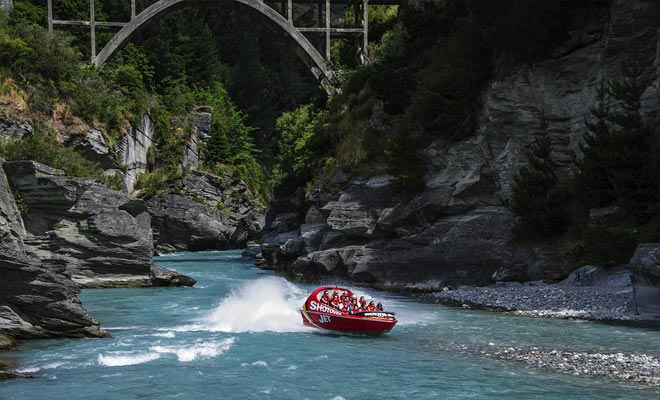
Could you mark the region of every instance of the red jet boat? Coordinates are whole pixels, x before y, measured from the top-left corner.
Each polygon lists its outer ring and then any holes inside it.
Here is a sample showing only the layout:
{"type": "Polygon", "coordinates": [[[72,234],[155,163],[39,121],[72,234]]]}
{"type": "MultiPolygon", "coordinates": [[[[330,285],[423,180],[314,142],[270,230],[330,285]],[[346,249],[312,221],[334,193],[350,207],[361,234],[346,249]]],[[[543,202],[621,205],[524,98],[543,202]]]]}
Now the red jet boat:
{"type": "Polygon", "coordinates": [[[342,293],[347,292],[349,296],[353,296],[351,291],[344,288],[333,286],[327,286],[318,288],[312,292],[303,305],[301,311],[303,322],[306,326],[329,330],[376,335],[389,332],[397,322],[394,313],[381,311],[370,311],[348,314],[320,301],[324,290],[335,291],[342,293]]]}

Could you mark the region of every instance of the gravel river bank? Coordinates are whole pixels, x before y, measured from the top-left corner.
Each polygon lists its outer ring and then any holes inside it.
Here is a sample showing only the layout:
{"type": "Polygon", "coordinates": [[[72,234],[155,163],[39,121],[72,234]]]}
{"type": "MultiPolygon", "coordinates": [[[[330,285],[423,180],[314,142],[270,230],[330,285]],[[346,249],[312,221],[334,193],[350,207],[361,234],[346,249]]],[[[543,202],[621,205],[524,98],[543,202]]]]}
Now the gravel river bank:
{"type": "MultiPolygon", "coordinates": [[[[448,289],[423,296],[429,300],[437,303],[468,308],[508,312],[513,314],[535,317],[569,319],[580,319],[605,322],[610,321],[627,324],[641,324],[645,327],[660,330],[660,326],[636,314],[632,286],[574,286],[563,284],[545,284],[539,283],[509,283],[483,287],[465,287],[452,290],[448,289]]],[[[470,348],[464,344],[456,344],[455,347],[489,358],[517,362],[533,367],[551,370],[578,376],[594,376],[635,383],[660,388],[660,358],[656,355],[637,353],[614,353],[577,351],[524,346],[502,346],[491,343],[478,348],[470,348]]]]}

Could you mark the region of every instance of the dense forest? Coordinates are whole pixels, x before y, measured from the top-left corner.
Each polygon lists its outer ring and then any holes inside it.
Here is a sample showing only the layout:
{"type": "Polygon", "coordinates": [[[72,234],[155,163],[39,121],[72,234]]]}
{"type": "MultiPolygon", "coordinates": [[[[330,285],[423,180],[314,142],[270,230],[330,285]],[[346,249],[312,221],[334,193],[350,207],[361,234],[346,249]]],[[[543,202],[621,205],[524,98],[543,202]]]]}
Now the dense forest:
{"type": "MultiPolygon", "coordinates": [[[[434,0],[415,5],[370,6],[370,62],[361,66],[355,41],[345,39],[333,41],[331,65],[337,72],[341,93],[329,98],[298,59],[290,41],[256,14],[237,4],[209,4],[173,11],[146,28],[102,70],[88,66],[88,38],[80,28],[48,34],[45,30],[45,7],[38,1],[19,1],[13,14],[0,17],[0,92],[21,91],[36,113],[68,112],[90,123],[100,123],[111,140],[128,123],[147,111],[156,122],[158,135],[149,170],[139,182],[146,197],[170,186],[182,172],[178,162],[187,137],[181,133],[194,106],[205,105],[213,107],[212,136],[203,149],[205,171],[218,174],[228,170],[244,180],[262,200],[296,192],[302,196],[340,170],[352,175],[374,164],[384,165],[393,177],[392,191],[404,200],[423,190],[425,167],[419,151],[436,139],[459,140],[474,133],[481,97],[489,82],[513,65],[540,60],[564,40],[579,16],[587,13],[594,2],[567,0],[514,0],[503,3],[484,0],[434,0]],[[371,123],[376,114],[379,124],[371,123]]],[[[631,55],[628,62],[620,65],[622,79],[605,83],[582,149],[584,157],[575,161],[575,174],[559,178],[549,160],[549,142],[542,138],[528,150],[529,163],[517,176],[510,205],[519,218],[519,234],[527,240],[571,240],[576,259],[605,263],[624,260],[638,242],[658,239],[659,146],[657,129],[639,116],[639,97],[651,74],[631,55]],[[589,224],[588,209],[616,205],[627,211],[627,226],[615,229],[589,224]]],[[[56,144],[49,129],[39,127],[26,141],[2,143],[3,158],[33,158],[60,167],[75,175],[101,176],[98,167],[56,144]]],[[[98,20],[126,20],[129,2],[110,0],[96,3],[98,20]]],[[[56,1],[55,14],[61,18],[86,18],[86,2],[81,0],[56,1]]],[[[316,5],[296,7],[296,20],[314,22],[316,5]]],[[[97,46],[104,45],[111,33],[100,31],[97,46]]],[[[137,2],[140,10],[152,3],[137,2]]],[[[352,9],[347,10],[345,19],[350,22],[352,9]]]]}

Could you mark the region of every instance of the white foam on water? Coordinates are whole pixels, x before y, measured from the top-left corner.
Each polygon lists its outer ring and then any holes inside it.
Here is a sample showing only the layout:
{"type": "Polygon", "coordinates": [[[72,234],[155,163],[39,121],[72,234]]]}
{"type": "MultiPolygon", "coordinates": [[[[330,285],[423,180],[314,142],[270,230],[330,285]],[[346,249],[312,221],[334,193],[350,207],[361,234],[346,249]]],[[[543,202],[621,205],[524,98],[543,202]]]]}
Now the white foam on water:
{"type": "Polygon", "coordinates": [[[268,363],[264,361],[259,360],[252,363],[252,365],[258,366],[262,366],[267,367],[268,365],[268,363]]]}
{"type": "Polygon", "coordinates": [[[176,334],[172,331],[168,331],[164,333],[157,333],[150,335],[155,337],[170,338],[175,338],[176,334]]]}
{"type": "Polygon", "coordinates": [[[198,359],[215,357],[223,353],[231,348],[235,341],[235,338],[231,337],[220,341],[200,342],[191,345],[177,346],[154,346],[149,349],[159,354],[175,354],[180,362],[189,362],[198,359]]]}
{"type": "Polygon", "coordinates": [[[64,365],[68,363],[65,362],[52,362],[54,363],[49,363],[44,365],[32,367],[22,368],[24,369],[18,369],[17,372],[22,373],[35,373],[41,371],[41,370],[54,369],[64,365]]]}
{"type": "Polygon", "coordinates": [[[105,354],[99,354],[98,359],[98,363],[101,365],[111,367],[135,365],[152,361],[160,358],[160,354],[156,353],[150,353],[126,351],[118,351],[116,352],[112,352],[105,354]]]}
{"type": "Polygon", "coordinates": [[[234,333],[245,332],[262,332],[266,331],[279,332],[296,332],[309,330],[303,325],[299,309],[308,295],[301,289],[279,277],[266,277],[244,284],[221,301],[217,308],[204,318],[208,330],[234,333]]]}

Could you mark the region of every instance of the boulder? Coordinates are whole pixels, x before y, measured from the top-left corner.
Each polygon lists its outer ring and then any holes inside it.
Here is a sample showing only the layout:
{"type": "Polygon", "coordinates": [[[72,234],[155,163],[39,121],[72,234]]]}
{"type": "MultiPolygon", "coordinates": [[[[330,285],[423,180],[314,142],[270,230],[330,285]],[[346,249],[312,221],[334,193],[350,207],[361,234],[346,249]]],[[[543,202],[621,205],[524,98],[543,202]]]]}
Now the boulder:
{"type": "Polygon", "coordinates": [[[310,253],[319,250],[323,239],[325,235],[330,229],[329,225],[322,223],[307,223],[300,226],[300,236],[302,240],[304,245],[304,249],[306,253],[310,253]]]}
{"type": "Polygon", "coordinates": [[[652,318],[660,319],[660,243],[639,244],[630,262],[632,269],[632,281],[637,313],[652,318]]]}
{"type": "Polygon", "coordinates": [[[566,286],[591,286],[628,288],[632,287],[630,266],[626,265],[613,268],[604,268],[599,266],[585,265],[572,272],[566,279],[559,283],[559,285],[566,286]]]}
{"type": "Polygon", "coordinates": [[[151,279],[153,286],[193,286],[196,282],[196,280],[184,275],[178,273],[174,271],[163,268],[156,266],[152,266],[150,273],[151,279]]]}
{"type": "Polygon", "coordinates": [[[12,348],[16,345],[16,340],[11,336],[6,335],[4,334],[0,334],[0,351],[3,351],[8,350],[12,348]]]}

